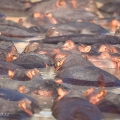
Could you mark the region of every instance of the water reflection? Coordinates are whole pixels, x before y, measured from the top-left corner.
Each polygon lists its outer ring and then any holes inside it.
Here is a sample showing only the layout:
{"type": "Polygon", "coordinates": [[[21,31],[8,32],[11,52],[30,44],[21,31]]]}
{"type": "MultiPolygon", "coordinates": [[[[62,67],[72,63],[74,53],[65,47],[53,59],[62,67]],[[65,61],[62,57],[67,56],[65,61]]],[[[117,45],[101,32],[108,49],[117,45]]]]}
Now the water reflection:
{"type": "Polygon", "coordinates": [[[50,109],[44,109],[39,113],[41,114],[35,114],[32,118],[31,120],[55,120],[55,119],[52,115],[52,113],[50,109]]]}

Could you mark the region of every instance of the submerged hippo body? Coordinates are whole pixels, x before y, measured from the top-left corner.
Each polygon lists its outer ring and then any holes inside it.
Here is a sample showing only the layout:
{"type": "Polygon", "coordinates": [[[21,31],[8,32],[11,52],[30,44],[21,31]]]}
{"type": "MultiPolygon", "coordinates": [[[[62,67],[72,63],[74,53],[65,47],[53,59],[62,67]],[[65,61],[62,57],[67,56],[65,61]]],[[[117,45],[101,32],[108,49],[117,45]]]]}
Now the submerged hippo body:
{"type": "MultiPolygon", "coordinates": [[[[0,120],[6,119],[4,120],[19,120],[27,118],[30,118],[34,113],[38,113],[38,111],[36,112],[34,107],[30,104],[29,105],[29,100],[25,99],[24,99],[17,101],[10,101],[0,98],[0,109],[2,110],[0,118],[0,120]],[[18,105],[22,105],[22,102],[27,105],[27,109],[25,110],[18,105]],[[28,114],[26,110],[28,110],[29,113],[28,114]]],[[[36,109],[40,110],[39,108],[36,109]]]]}
{"type": "Polygon", "coordinates": [[[100,9],[99,7],[99,10],[107,13],[113,13],[111,14],[116,13],[120,13],[120,7],[119,9],[120,3],[120,1],[113,1],[115,2],[112,1],[110,2],[108,2],[104,4],[100,9]]]}
{"type": "Polygon", "coordinates": [[[9,69],[10,70],[14,70],[13,71],[17,69],[21,69],[20,68],[22,69],[22,67],[11,63],[10,62],[0,61],[0,74],[2,75],[6,74],[4,75],[8,74],[9,69]]]}
{"type": "Polygon", "coordinates": [[[22,98],[26,98],[34,102],[36,101],[32,98],[26,95],[20,93],[16,91],[5,88],[0,88],[0,91],[1,97],[7,100],[14,101],[18,101],[24,99],[22,98]]]}
{"type": "Polygon", "coordinates": [[[8,0],[3,0],[5,1],[1,1],[0,8],[2,10],[13,10],[20,11],[24,11],[28,8],[30,8],[30,6],[25,6],[22,2],[14,0],[10,0],[8,3],[8,0]]]}
{"type": "Polygon", "coordinates": [[[35,25],[40,26],[44,26],[48,24],[48,25],[51,24],[56,24],[61,23],[72,22],[72,21],[76,22],[80,20],[80,21],[83,20],[88,21],[93,19],[96,18],[96,15],[93,14],[85,10],[81,9],[67,9],[69,10],[63,9],[61,9],[57,11],[47,12],[49,13],[39,12],[35,12],[35,13],[24,20],[23,19],[23,24],[26,26],[27,23],[29,26],[33,26],[35,25]],[[79,13],[79,17],[78,15],[79,13]]]}
{"type": "Polygon", "coordinates": [[[53,106],[52,107],[52,113],[55,118],[59,120],[79,120],[77,119],[82,120],[99,120],[103,118],[102,114],[101,113],[98,108],[89,102],[84,98],[79,96],[79,97],[75,94],[71,96],[71,93],[68,93],[68,94],[64,96],[59,100],[54,102],[53,106]]]}
{"type": "Polygon", "coordinates": [[[59,78],[60,77],[63,81],[64,84],[64,80],[68,82],[69,84],[69,81],[70,83],[69,78],[72,79],[73,83],[77,85],[80,84],[78,85],[87,86],[94,86],[99,87],[97,86],[102,86],[103,83],[103,86],[107,87],[111,87],[120,86],[120,83],[118,79],[109,73],[106,72],[94,66],[71,66],[73,67],[66,68],[62,70],[59,72],[57,77],[59,78]],[[78,83],[77,82],[77,81],[78,79],[78,83]],[[77,80],[76,80],[74,79],[77,79],[77,80]]]}
{"type": "Polygon", "coordinates": [[[32,37],[35,35],[24,30],[20,29],[16,27],[10,26],[0,25],[0,31],[2,36],[15,37],[32,37]]]}
{"type": "Polygon", "coordinates": [[[19,58],[11,62],[13,63],[21,66],[27,69],[40,68],[45,68],[47,63],[49,66],[51,64],[50,61],[47,56],[38,54],[36,53],[28,53],[24,54],[24,53],[22,54],[18,57],[19,58]]]}
{"type": "Polygon", "coordinates": [[[71,1],[67,0],[63,1],[57,0],[59,1],[53,0],[44,0],[38,3],[27,11],[32,12],[37,12],[35,11],[42,12],[49,12],[61,9],[65,8],[66,9],[73,9],[78,8],[78,10],[80,6],[81,7],[83,5],[89,4],[89,1],[87,0],[81,1],[77,0],[75,1],[71,1]]]}
{"type": "Polygon", "coordinates": [[[114,93],[108,92],[107,93],[104,99],[103,99],[95,105],[97,105],[97,106],[100,110],[101,111],[107,113],[111,113],[120,114],[120,95],[114,93]]]}
{"type": "Polygon", "coordinates": [[[0,43],[0,58],[1,60],[9,62],[17,58],[18,56],[18,52],[16,48],[12,42],[10,41],[1,40],[0,43]]]}
{"type": "Polygon", "coordinates": [[[36,100],[26,95],[19,93],[19,92],[4,88],[0,88],[0,92],[1,96],[0,101],[0,108],[2,111],[4,115],[5,113],[9,115],[6,115],[0,116],[0,118],[16,118],[16,120],[18,116],[18,119],[22,117],[31,116],[35,113],[37,113],[41,110],[36,100]]]}
{"type": "MultiPolygon", "coordinates": [[[[77,65],[84,66],[93,66],[93,64],[86,59],[82,57],[81,53],[79,52],[75,52],[77,53],[73,53],[69,54],[71,53],[66,54],[65,60],[64,61],[60,68],[61,69],[68,68],[74,66],[79,66],[77,65]]],[[[54,62],[57,62],[58,61],[59,63],[59,59],[54,62]]]]}
{"type": "Polygon", "coordinates": [[[47,95],[47,91],[48,92],[48,96],[55,96],[57,95],[57,91],[56,91],[59,86],[57,83],[52,80],[47,79],[45,80],[44,81],[40,75],[38,75],[34,76],[30,81],[20,81],[8,79],[3,78],[5,79],[2,79],[1,77],[0,82],[0,86],[3,87],[14,90],[18,91],[22,93],[28,93],[26,94],[31,93],[32,93],[36,95],[42,96],[43,97],[47,95]],[[43,91],[43,94],[41,94],[42,92],[40,94],[40,91],[43,91]]]}
{"type": "Polygon", "coordinates": [[[53,25],[47,25],[43,27],[48,28],[49,28],[49,32],[54,32],[50,34],[52,35],[47,36],[50,37],[55,36],[55,31],[56,32],[59,32],[57,33],[56,34],[56,36],[59,36],[72,34],[76,34],[76,33],[80,34],[84,33],[82,34],[95,34],[99,33],[100,34],[105,34],[109,32],[100,26],[99,25],[88,22],[69,22],[67,23],[61,23],[53,25]],[[86,32],[83,31],[87,30],[86,31],[86,32]],[[63,33],[62,31],[63,29],[63,33]]]}
{"type": "MultiPolygon", "coordinates": [[[[55,44],[59,42],[64,42],[68,40],[71,40],[75,43],[79,43],[91,45],[92,44],[101,43],[116,44],[120,44],[120,38],[116,36],[104,35],[82,35],[84,34],[78,35],[79,34],[75,35],[69,35],[63,36],[53,37],[42,39],[42,42],[47,43],[54,43],[55,44]]],[[[40,41],[35,41],[38,42],[40,41]]]]}

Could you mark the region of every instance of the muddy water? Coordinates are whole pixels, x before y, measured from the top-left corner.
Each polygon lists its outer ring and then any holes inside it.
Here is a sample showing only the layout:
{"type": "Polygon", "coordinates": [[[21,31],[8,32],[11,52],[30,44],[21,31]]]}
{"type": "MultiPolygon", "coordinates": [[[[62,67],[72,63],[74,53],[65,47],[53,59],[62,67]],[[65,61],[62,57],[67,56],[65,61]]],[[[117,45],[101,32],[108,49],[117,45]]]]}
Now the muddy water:
{"type": "MultiPolygon", "coordinates": [[[[28,120],[55,120],[55,119],[52,115],[51,110],[47,107],[45,107],[39,114],[35,114],[32,118],[25,119],[28,120]]],[[[12,20],[16,22],[18,22],[19,18],[21,18],[25,19],[27,15],[28,14],[23,13],[19,13],[19,15],[17,11],[17,14],[15,11],[11,13],[11,11],[4,11],[4,13],[8,16],[7,19],[8,20],[12,20]]],[[[34,38],[30,39],[26,40],[26,42],[23,41],[19,42],[14,42],[15,45],[19,53],[21,53],[24,49],[27,44],[28,46],[29,41],[33,40],[32,39],[34,40],[34,38]]],[[[104,120],[120,120],[120,115],[114,114],[105,114],[104,112],[103,116],[104,114],[104,120]]],[[[119,79],[120,79],[120,69],[102,69],[114,75],[115,76],[119,79]]],[[[43,102],[43,105],[46,104],[46,106],[50,106],[53,101],[52,99],[49,101],[44,101],[44,100],[40,102],[43,102]]],[[[98,0],[97,4],[99,7],[102,6],[102,3],[107,1],[111,1],[109,0],[98,0]]],[[[102,17],[107,16],[109,16],[103,13],[100,13],[98,14],[102,17]]],[[[32,2],[39,1],[41,0],[31,0],[32,2]]],[[[37,39],[36,37],[35,40],[37,39]]],[[[38,39],[40,39],[39,37],[38,39]]]]}

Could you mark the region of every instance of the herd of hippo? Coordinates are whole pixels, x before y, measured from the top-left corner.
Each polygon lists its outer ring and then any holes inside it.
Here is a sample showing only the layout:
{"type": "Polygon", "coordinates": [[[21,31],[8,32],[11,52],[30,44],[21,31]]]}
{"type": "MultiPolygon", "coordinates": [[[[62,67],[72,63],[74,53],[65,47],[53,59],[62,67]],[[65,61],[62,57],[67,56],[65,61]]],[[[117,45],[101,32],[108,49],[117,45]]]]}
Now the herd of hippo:
{"type": "Polygon", "coordinates": [[[43,0],[39,1],[23,0],[0,0],[0,120],[26,120],[26,118],[31,118],[34,114],[38,114],[45,108],[51,109],[53,117],[57,120],[104,120],[104,114],[110,113],[111,114],[116,114],[120,115],[120,81],[118,78],[107,72],[103,69],[120,69],[120,0],[106,0],[102,6],[98,8],[96,2],[100,0],[43,0]],[[23,12],[28,15],[25,19],[21,18],[17,22],[7,19],[6,10],[12,13],[12,11],[23,12]],[[19,52],[15,45],[16,42],[29,42],[22,52],[19,52]],[[110,17],[100,17],[99,13],[106,14],[110,17]]]}

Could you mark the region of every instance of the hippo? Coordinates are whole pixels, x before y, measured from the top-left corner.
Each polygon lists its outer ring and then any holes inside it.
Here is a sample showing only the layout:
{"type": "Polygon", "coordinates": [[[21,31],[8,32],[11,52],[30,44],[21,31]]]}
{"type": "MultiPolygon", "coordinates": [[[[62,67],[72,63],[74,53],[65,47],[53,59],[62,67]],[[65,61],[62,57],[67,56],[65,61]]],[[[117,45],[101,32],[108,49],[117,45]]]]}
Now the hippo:
{"type": "Polygon", "coordinates": [[[105,87],[107,89],[113,89],[120,86],[120,82],[119,79],[118,79],[109,73],[105,71],[94,66],[83,66],[77,65],[79,66],[74,66],[66,68],[63,69],[58,71],[58,73],[56,77],[57,80],[62,79],[62,83],[71,88],[75,89],[85,87],[83,88],[88,88],[88,86],[91,87],[89,86],[100,87],[105,87]]]}
{"type": "Polygon", "coordinates": [[[9,70],[8,72],[8,76],[12,78],[13,79],[23,81],[31,80],[36,74],[39,74],[39,70],[35,68],[33,69],[28,69],[30,70],[26,69],[16,69],[15,71],[9,70]]]}
{"type": "Polygon", "coordinates": [[[40,111],[41,109],[40,110],[38,106],[38,109],[37,106],[35,104],[31,103],[31,101],[25,98],[17,101],[11,101],[0,98],[0,107],[1,105],[0,109],[3,111],[0,113],[0,120],[4,120],[2,119],[9,120],[19,120],[27,118],[31,118],[32,117],[34,113],[38,113],[37,109],[38,110],[40,111]]]}
{"type": "Polygon", "coordinates": [[[119,23],[120,17],[118,16],[113,17],[115,16],[111,17],[103,18],[96,18],[93,20],[89,22],[95,23],[105,28],[106,29],[108,29],[112,31],[112,32],[116,32],[115,31],[117,27],[118,25],[119,27],[119,23]]]}
{"type": "Polygon", "coordinates": [[[89,101],[90,102],[95,105],[99,108],[101,112],[108,113],[120,114],[120,110],[119,101],[120,103],[119,99],[120,95],[112,92],[111,90],[111,92],[105,89],[104,88],[100,90],[96,90],[93,88],[89,88],[84,94],[84,95],[89,101]]]}
{"type": "Polygon", "coordinates": [[[26,69],[42,68],[46,68],[47,64],[49,67],[51,65],[51,61],[50,61],[48,56],[40,54],[34,53],[35,52],[31,52],[29,53],[24,53],[19,56],[16,60],[10,61],[13,63],[21,66],[26,69]]]}
{"type": "MultiPolygon", "coordinates": [[[[8,71],[8,75],[11,79],[21,81],[27,81],[32,80],[33,77],[34,79],[34,76],[39,75],[39,77],[43,77],[41,78],[45,80],[48,79],[54,79],[54,78],[56,75],[55,69],[53,65],[52,67],[46,68],[38,68],[30,69],[18,68],[15,70],[14,68],[13,70],[9,69],[8,71]]],[[[2,75],[2,72],[1,73],[2,75]]]]}
{"type": "Polygon", "coordinates": [[[98,55],[92,54],[83,55],[88,59],[88,60],[92,62],[95,66],[101,68],[101,69],[106,68],[112,68],[119,69],[120,65],[119,67],[119,61],[120,55],[116,53],[112,54],[111,54],[107,52],[103,52],[98,55]]]}
{"type": "Polygon", "coordinates": [[[36,42],[32,42],[34,43],[30,43],[24,48],[23,53],[26,53],[33,52],[39,48],[40,47],[42,46],[38,43],[36,42]]]}
{"type": "Polygon", "coordinates": [[[11,27],[9,26],[13,27],[23,30],[27,31],[28,32],[29,32],[28,28],[25,27],[21,25],[20,24],[13,21],[4,19],[0,19],[0,25],[3,26],[7,26],[11,27]]]}
{"type": "Polygon", "coordinates": [[[9,110],[10,114],[14,111],[15,112],[14,114],[18,113],[17,112],[18,111],[20,111],[20,108],[29,115],[32,116],[35,111],[38,112],[41,110],[39,106],[38,105],[36,100],[26,95],[25,95],[13,90],[5,88],[0,88],[0,93],[1,97],[0,101],[3,103],[7,103],[2,105],[1,103],[1,109],[5,112],[7,105],[9,106],[8,107],[14,106],[11,111],[11,113],[9,110]],[[27,103],[30,107],[30,108],[28,107],[27,109],[27,103]],[[9,102],[10,105],[8,105],[9,102]],[[16,108],[17,108],[19,109],[17,110],[16,108]],[[15,111],[16,110],[16,113],[15,111]]]}
{"type": "Polygon", "coordinates": [[[15,37],[22,37],[20,38],[29,37],[34,37],[35,35],[24,30],[20,29],[16,27],[10,26],[0,25],[0,32],[2,36],[15,37]],[[11,32],[10,33],[10,31],[11,31],[11,32]]]}
{"type": "MultiPolygon", "coordinates": [[[[52,92],[54,96],[55,95],[57,87],[61,86],[60,85],[52,80],[53,79],[46,79],[44,80],[41,75],[37,74],[39,75],[35,75],[32,79],[28,81],[29,80],[23,81],[22,81],[15,79],[17,80],[13,80],[7,77],[2,78],[1,76],[0,82],[0,86],[3,87],[10,89],[15,90],[21,93],[32,93],[32,91],[36,91],[35,94],[37,94],[37,91],[35,90],[38,90],[40,94],[40,90],[43,91],[47,90],[48,92],[50,89],[51,93],[52,96],[52,92]]],[[[41,95],[44,96],[44,95],[45,94],[41,95]]]]}
{"type": "Polygon", "coordinates": [[[24,20],[23,21],[23,25],[28,24],[29,27],[37,25],[35,26],[43,26],[51,24],[55,24],[62,23],[71,22],[73,21],[78,22],[83,20],[84,22],[84,20],[87,21],[85,20],[89,21],[97,17],[97,16],[85,10],[81,9],[80,10],[78,9],[72,9],[74,10],[70,9],[66,10],[67,9],[61,9],[57,11],[47,12],[35,12],[27,18],[24,20]],[[79,16],[77,15],[78,13],[79,15],[79,16]]]}
{"type": "Polygon", "coordinates": [[[12,43],[14,42],[2,40],[0,42],[0,60],[9,62],[16,59],[18,56],[18,52],[14,44],[12,43]]]}
{"type": "Polygon", "coordinates": [[[77,90],[77,94],[74,92],[72,91],[71,93],[70,91],[65,94],[64,93],[61,89],[58,89],[58,92],[59,96],[55,101],[51,109],[52,110],[52,114],[56,119],[61,120],[78,120],[76,119],[83,120],[100,120],[104,117],[103,116],[99,109],[94,105],[87,100],[86,100],[84,96],[80,95],[80,94],[77,90]]]}
{"type": "Polygon", "coordinates": [[[119,104],[120,100],[119,102],[120,95],[110,92],[107,92],[106,96],[103,98],[105,99],[103,99],[96,104],[96,105],[100,110],[101,111],[105,113],[109,113],[120,114],[120,108],[119,104]]]}
{"type": "Polygon", "coordinates": [[[120,38],[116,36],[108,35],[92,35],[88,34],[90,35],[82,34],[76,34],[72,35],[68,35],[60,36],[55,37],[45,38],[39,41],[31,41],[34,42],[42,43],[40,42],[47,43],[56,44],[60,42],[64,42],[68,40],[72,40],[74,43],[78,43],[90,45],[98,43],[103,43],[101,44],[105,43],[104,44],[106,43],[115,45],[116,44],[120,44],[120,40],[119,40],[120,38]]]}
{"type": "Polygon", "coordinates": [[[120,6],[120,1],[113,1],[115,2],[111,1],[106,3],[101,7],[100,6],[99,10],[104,12],[112,14],[117,13],[119,14],[120,13],[119,4],[120,6]]]}
{"type": "Polygon", "coordinates": [[[93,66],[93,64],[86,59],[82,57],[81,53],[80,52],[70,53],[72,54],[68,53],[69,54],[62,52],[64,53],[60,53],[56,55],[54,59],[55,61],[55,66],[56,70],[59,70],[60,67],[60,71],[61,70],[65,68],[68,68],[74,66],[79,66],[80,65],[81,66],[85,66],[83,67],[88,66],[93,66]]]}
{"type": "Polygon", "coordinates": [[[6,0],[2,1],[1,0],[0,9],[3,10],[13,10],[20,11],[24,11],[32,6],[25,6],[22,2],[14,0],[10,0],[9,2],[6,0]]]}
{"type": "Polygon", "coordinates": [[[9,70],[14,71],[17,69],[24,69],[22,67],[9,62],[4,61],[0,60],[0,75],[8,75],[8,72],[9,70]]]}
{"type": "Polygon", "coordinates": [[[120,51],[119,47],[116,45],[108,44],[104,44],[99,43],[91,45],[91,49],[93,49],[99,53],[103,52],[114,53],[119,53],[120,51]]]}
{"type": "Polygon", "coordinates": [[[47,1],[49,0],[46,0],[42,1],[38,3],[34,6],[27,10],[31,13],[36,12],[36,11],[39,12],[47,12],[56,11],[60,9],[78,9],[82,8],[94,13],[96,13],[97,9],[96,3],[92,0],[91,1],[87,0],[82,1],[76,0],[69,0],[71,1],[67,0],[56,0],[58,1],[53,0],[47,1]]]}
{"type": "Polygon", "coordinates": [[[107,34],[110,32],[100,26],[96,24],[88,22],[84,22],[84,21],[82,22],[73,22],[61,23],[53,25],[48,25],[44,26],[44,27],[49,29],[47,33],[46,32],[46,37],[60,36],[64,35],[77,34],[77,33],[80,34],[107,34]]]}

